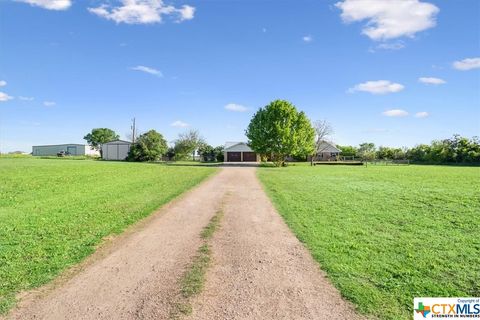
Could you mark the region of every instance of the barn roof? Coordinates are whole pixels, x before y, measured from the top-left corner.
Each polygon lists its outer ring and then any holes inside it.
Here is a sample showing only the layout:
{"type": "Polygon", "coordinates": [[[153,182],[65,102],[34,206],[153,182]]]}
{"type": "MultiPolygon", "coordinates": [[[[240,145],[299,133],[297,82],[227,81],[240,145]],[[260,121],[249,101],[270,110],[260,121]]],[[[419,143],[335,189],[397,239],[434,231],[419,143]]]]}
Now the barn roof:
{"type": "Polygon", "coordinates": [[[113,140],[115,141],[111,141],[104,144],[131,144],[131,142],[130,141],[120,140],[113,140]]]}
{"type": "Polygon", "coordinates": [[[84,146],[87,144],[79,144],[71,143],[68,143],[64,144],[60,144],[44,145],[36,145],[31,147],[45,147],[62,146],[84,146]]]}

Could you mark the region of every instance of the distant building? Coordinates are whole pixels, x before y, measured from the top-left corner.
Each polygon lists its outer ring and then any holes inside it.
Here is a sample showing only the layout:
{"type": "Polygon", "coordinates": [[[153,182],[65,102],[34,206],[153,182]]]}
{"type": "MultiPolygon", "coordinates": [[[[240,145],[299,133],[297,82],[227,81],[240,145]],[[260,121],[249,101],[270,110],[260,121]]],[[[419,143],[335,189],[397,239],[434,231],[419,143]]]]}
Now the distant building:
{"type": "Polygon", "coordinates": [[[116,140],[103,144],[102,147],[102,159],[107,160],[125,160],[127,157],[131,147],[132,143],[128,141],[120,140],[116,140]]]}
{"type": "Polygon", "coordinates": [[[260,162],[260,156],[251,149],[246,143],[242,142],[228,142],[225,144],[224,155],[224,162],[260,162]]]}
{"type": "Polygon", "coordinates": [[[59,153],[63,152],[69,155],[76,156],[83,156],[87,155],[94,156],[98,156],[99,154],[98,150],[92,149],[89,145],[79,144],[61,144],[57,145],[41,145],[32,147],[32,156],[55,156],[59,153]]]}
{"type": "Polygon", "coordinates": [[[319,144],[317,153],[315,157],[314,156],[314,160],[319,161],[337,160],[339,156],[342,151],[339,149],[332,143],[325,141],[323,141],[319,144]]]}

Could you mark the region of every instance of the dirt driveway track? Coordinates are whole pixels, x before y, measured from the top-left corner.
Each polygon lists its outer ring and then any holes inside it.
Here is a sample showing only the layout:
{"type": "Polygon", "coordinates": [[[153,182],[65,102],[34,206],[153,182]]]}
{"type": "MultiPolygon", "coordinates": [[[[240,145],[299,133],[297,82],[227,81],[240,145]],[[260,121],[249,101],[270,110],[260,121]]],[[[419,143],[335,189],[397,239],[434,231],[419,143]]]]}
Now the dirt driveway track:
{"type": "Polygon", "coordinates": [[[16,319],[168,319],[175,297],[179,292],[178,281],[184,269],[192,259],[201,243],[200,232],[219,208],[223,207],[224,215],[220,228],[211,240],[212,260],[203,292],[193,300],[193,312],[188,319],[359,319],[348,302],[344,301],[328,281],[308,252],[294,236],[278,214],[265,194],[255,174],[256,167],[228,167],[196,188],[164,207],[143,223],[113,242],[107,251],[101,249],[88,260],[84,267],[69,279],[49,290],[27,297],[7,318],[16,319]]]}
{"type": "Polygon", "coordinates": [[[314,319],[332,320],[337,319],[359,319],[352,307],[342,299],[338,292],[328,281],[310,254],[292,233],[272,205],[255,175],[255,168],[237,168],[233,183],[227,184],[231,196],[224,206],[224,216],[220,228],[214,236],[212,243],[213,263],[207,276],[206,288],[193,305],[193,313],[189,319],[314,319]]]}

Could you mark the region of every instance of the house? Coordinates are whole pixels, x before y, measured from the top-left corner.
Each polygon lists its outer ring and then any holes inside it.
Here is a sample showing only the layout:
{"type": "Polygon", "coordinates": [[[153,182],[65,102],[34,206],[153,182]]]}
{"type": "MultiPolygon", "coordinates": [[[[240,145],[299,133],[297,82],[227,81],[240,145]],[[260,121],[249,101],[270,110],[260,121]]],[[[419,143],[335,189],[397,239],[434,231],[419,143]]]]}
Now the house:
{"type": "Polygon", "coordinates": [[[107,160],[125,160],[127,157],[131,147],[132,143],[128,141],[120,140],[116,140],[103,144],[102,145],[102,159],[107,160]]]}
{"type": "Polygon", "coordinates": [[[224,155],[224,162],[260,162],[260,155],[254,152],[246,143],[242,142],[228,142],[225,144],[224,155]]]}
{"type": "Polygon", "coordinates": [[[32,156],[55,156],[59,153],[63,152],[69,155],[76,156],[83,156],[87,155],[94,156],[98,156],[99,154],[98,150],[92,149],[89,145],[81,144],[61,144],[57,145],[41,145],[32,147],[32,156]]]}
{"type": "Polygon", "coordinates": [[[332,143],[325,141],[321,141],[318,146],[317,149],[317,154],[314,159],[314,160],[319,161],[326,161],[337,160],[339,156],[342,151],[339,149],[332,143]]]}

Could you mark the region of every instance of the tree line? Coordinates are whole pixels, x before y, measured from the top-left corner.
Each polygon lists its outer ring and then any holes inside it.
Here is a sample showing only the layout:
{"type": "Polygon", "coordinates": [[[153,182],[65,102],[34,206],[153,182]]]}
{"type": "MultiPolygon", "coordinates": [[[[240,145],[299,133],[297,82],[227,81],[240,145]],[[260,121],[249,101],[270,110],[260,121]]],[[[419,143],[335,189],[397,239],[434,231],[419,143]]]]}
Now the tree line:
{"type": "MultiPolygon", "coordinates": [[[[245,132],[248,139],[248,145],[265,160],[270,160],[277,166],[284,166],[288,158],[306,161],[308,156],[312,158],[321,152],[320,147],[327,136],[333,132],[332,127],[325,121],[312,122],[303,111],[298,111],[294,105],[284,100],[276,100],[258,110],[253,116],[245,132]]],[[[429,145],[421,144],[411,148],[393,148],[384,146],[376,147],[374,143],[365,142],[357,146],[337,146],[342,152],[340,157],[352,157],[364,160],[391,160],[406,159],[420,163],[442,164],[455,163],[461,164],[480,163],[480,142],[478,137],[468,138],[455,135],[451,138],[432,141],[429,145]]],[[[190,130],[180,134],[171,148],[162,135],[153,129],[134,138],[127,160],[132,161],[156,161],[164,159],[177,160],[196,159],[197,152],[203,161],[224,161],[224,151],[223,146],[213,147],[207,143],[197,130],[190,130]]],[[[120,138],[113,130],[106,128],[96,128],[84,137],[91,146],[101,151],[101,144],[120,138]]]]}
{"type": "MultiPolygon", "coordinates": [[[[270,159],[278,166],[283,166],[287,157],[305,161],[309,155],[312,158],[320,152],[319,147],[322,143],[333,131],[330,125],[324,121],[311,122],[303,112],[299,112],[290,102],[282,100],[275,100],[257,112],[253,117],[247,129],[246,134],[249,140],[249,144],[253,150],[270,159]]],[[[396,148],[381,146],[377,148],[374,143],[367,142],[356,146],[337,146],[342,152],[340,157],[352,157],[364,160],[398,160],[403,159],[418,163],[435,164],[465,164],[480,163],[480,141],[478,137],[468,138],[455,134],[451,138],[433,141],[429,144],[421,144],[411,148],[396,148]]]]}
{"type": "Polygon", "coordinates": [[[352,157],[358,157],[365,160],[372,160],[376,159],[385,160],[392,160],[407,159],[413,162],[429,164],[476,164],[480,163],[480,141],[478,137],[468,138],[455,134],[450,138],[439,140],[434,140],[429,144],[420,144],[410,148],[405,147],[401,148],[394,148],[382,146],[377,148],[373,143],[361,143],[358,147],[352,146],[337,146],[342,152],[341,156],[352,157]]]}

